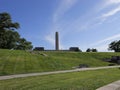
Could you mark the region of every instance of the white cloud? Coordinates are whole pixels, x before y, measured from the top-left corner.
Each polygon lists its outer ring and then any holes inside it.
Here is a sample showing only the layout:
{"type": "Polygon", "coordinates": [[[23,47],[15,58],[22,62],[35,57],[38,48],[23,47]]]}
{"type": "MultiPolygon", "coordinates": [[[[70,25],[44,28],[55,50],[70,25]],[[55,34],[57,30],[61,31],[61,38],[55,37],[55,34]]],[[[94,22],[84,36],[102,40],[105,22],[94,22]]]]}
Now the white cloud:
{"type": "Polygon", "coordinates": [[[48,42],[53,46],[55,46],[55,39],[50,35],[49,35],[45,37],[46,41],[48,42]]]}
{"type": "Polygon", "coordinates": [[[106,10],[108,11],[104,12],[105,13],[101,15],[100,18],[101,19],[105,21],[106,19],[117,14],[119,11],[120,13],[120,0],[104,0],[104,2],[102,6],[101,5],[102,9],[100,10],[106,10]],[[106,9],[111,8],[109,11],[106,9]],[[113,9],[113,7],[114,7],[114,8],[113,9]]]}
{"type": "MultiPolygon", "coordinates": [[[[53,46],[55,46],[55,38],[53,33],[57,31],[60,32],[62,29],[60,24],[58,20],[61,18],[62,18],[62,16],[76,4],[78,0],[60,0],[60,4],[58,6],[56,10],[53,14],[53,24],[51,28],[52,35],[51,32],[49,35],[45,36],[45,40],[51,44],[53,46]]],[[[65,47],[60,43],[59,42],[60,46],[59,44],[61,50],[62,49],[65,47]]]]}
{"type": "Polygon", "coordinates": [[[101,45],[99,44],[105,43],[109,41],[114,40],[120,38],[120,34],[119,34],[112,36],[105,39],[104,39],[90,45],[92,46],[101,45]]]}
{"type": "Polygon", "coordinates": [[[95,48],[100,52],[104,52],[108,51],[108,45],[107,44],[103,45],[105,44],[95,47],[93,48],[95,48]]]}
{"type": "MultiPolygon", "coordinates": [[[[113,9],[113,7],[109,12],[108,10],[106,11],[106,7],[107,8],[111,7],[111,5],[116,4],[120,4],[120,0],[103,0],[107,2],[103,5],[99,4],[97,5],[99,6],[101,5],[101,9],[96,9],[97,11],[92,10],[88,11],[87,15],[84,15],[83,18],[85,18],[85,20],[83,21],[81,21],[81,16],[72,22],[67,22],[65,24],[67,23],[68,24],[64,26],[58,21],[61,20],[63,23],[64,21],[64,20],[62,21],[62,18],[66,12],[72,8],[77,2],[79,0],[61,0],[61,2],[58,6],[58,7],[54,13],[53,16],[53,23],[52,27],[51,32],[59,31],[58,32],[64,31],[64,33],[74,32],[72,31],[75,30],[79,31],[84,30],[93,30],[90,28],[94,28],[98,26],[99,25],[103,24],[107,18],[116,14],[120,11],[120,6],[113,9]],[[101,12],[103,11],[105,10],[105,11],[102,15],[101,12]],[[99,15],[96,13],[99,13],[100,17],[96,16],[99,15]],[[86,19],[87,18],[89,17],[89,19],[86,19]],[[89,16],[90,13],[90,18],[89,16]]],[[[102,50],[104,51],[108,45],[108,43],[105,43],[106,42],[117,39],[118,38],[120,38],[120,34],[116,34],[118,35],[115,35],[99,41],[93,44],[90,45],[93,46],[97,46],[96,48],[100,49],[102,52],[102,50]],[[105,44],[104,46],[104,42],[105,44]]],[[[54,34],[52,34],[47,36],[46,37],[46,41],[50,43],[54,46],[55,46],[54,34]]],[[[63,48],[63,46],[60,42],[60,48],[63,48]]]]}
{"type": "Polygon", "coordinates": [[[102,15],[102,18],[105,19],[118,13],[119,11],[120,13],[120,6],[116,8],[102,15]]]}
{"type": "Polygon", "coordinates": [[[116,34],[116,35],[106,38],[102,40],[96,42],[92,44],[90,44],[91,49],[93,47],[97,49],[99,50],[97,51],[108,51],[108,46],[111,42],[120,38],[120,34],[116,34]]]}
{"type": "Polygon", "coordinates": [[[62,0],[58,7],[53,16],[54,22],[55,22],[61,17],[66,13],[64,12],[66,12],[76,4],[78,0],[62,0]]]}
{"type": "MultiPolygon", "coordinates": [[[[117,8],[111,9],[109,12],[108,9],[106,13],[105,11],[102,15],[101,12],[102,11],[107,10],[105,9],[111,7],[111,5],[116,4],[120,4],[120,0],[104,0],[104,2],[96,5],[97,8],[102,8],[100,9],[96,9],[96,11],[94,11],[94,9],[95,7],[86,14],[88,15],[84,15],[83,18],[88,18],[90,19],[86,19],[83,21],[81,21],[81,16],[72,22],[68,22],[68,23],[69,24],[64,27],[68,28],[64,30],[67,31],[67,29],[71,32],[71,31],[75,30],[77,31],[81,31],[91,29],[103,24],[107,19],[108,18],[111,16],[112,16],[120,12],[120,6],[116,7],[117,8]],[[95,14],[97,13],[101,13],[99,15],[101,16],[96,16],[95,14]],[[89,18],[89,13],[91,16],[91,18],[90,16],[89,18]],[[91,14],[92,12],[94,14],[92,15],[91,14]],[[68,26],[70,27],[67,27],[68,26]]],[[[60,17],[66,13],[64,12],[66,12],[77,3],[78,0],[63,0],[60,5],[55,14],[54,13],[54,18],[55,24],[56,24],[60,24],[56,21],[59,20],[60,17]]],[[[111,18],[110,20],[112,20],[111,18]]],[[[56,26],[58,25],[54,25],[56,26]]]]}
{"type": "Polygon", "coordinates": [[[104,2],[99,4],[95,5],[95,7],[89,11],[88,10],[87,16],[85,13],[85,15],[81,17],[81,16],[72,22],[70,22],[67,28],[69,30],[74,29],[72,30],[81,31],[88,30],[89,28],[89,30],[98,26],[104,23],[107,18],[119,12],[120,11],[120,7],[115,8],[115,9],[108,12],[104,14],[100,15],[102,13],[100,12],[106,9],[106,7],[108,7],[113,4],[117,4],[120,3],[120,0],[116,1],[118,0],[104,0],[104,2]],[[99,15],[101,16],[97,16],[97,13],[101,13],[99,15]],[[81,18],[84,18],[84,21],[81,21],[81,18]],[[96,9],[94,11],[94,8],[98,8],[96,9]],[[90,18],[89,16],[90,14],[90,18]]]}
{"type": "Polygon", "coordinates": [[[120,2],[120,0],[105,0],[107,5],[115,4],[119,4],[120,2]]]}
{"type": "MultiPolygon", "coordinates": [[[[102,14],[95,19],[98,20],[98,23],[95,24],[98,25],[102,24],[110,17],[115,15],[119,13],[120,11],[120,0],[104,0],[103,5],[102,3],[100,7],[102,8],[100,9],[99,10],[98,12],[102,11],[104,13],[102,14]],[[110,8],[112,9],[107,9],[110,8]],[[112,7],[113,6],[115,7],[112,7]]],[[[110,18],[109,21],[109,22],[114,20],[112,19],[114,18],[110,18]]],[[[116,20],[120,17],[116,17],[117,19],[116,20]]],[[[94,23],[94,22],[93,21],[93,23],[94,23]]]]}

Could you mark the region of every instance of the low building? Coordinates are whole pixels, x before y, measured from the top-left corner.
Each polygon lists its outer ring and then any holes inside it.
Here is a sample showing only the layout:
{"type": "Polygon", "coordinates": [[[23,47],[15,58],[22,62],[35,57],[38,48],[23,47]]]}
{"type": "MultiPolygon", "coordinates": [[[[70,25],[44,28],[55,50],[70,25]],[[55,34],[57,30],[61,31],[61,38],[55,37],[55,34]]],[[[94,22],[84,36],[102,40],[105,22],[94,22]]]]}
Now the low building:
{"type": "Polygon", "coordinates": [[[80,51],[79,47],[70,47],[69,50],[72,51],[80,51]]]}
{"type": "Polygon", "coordinates": [[[44,51],[44,47],[36,47],[32,50],[37,51],[44,51]]]}

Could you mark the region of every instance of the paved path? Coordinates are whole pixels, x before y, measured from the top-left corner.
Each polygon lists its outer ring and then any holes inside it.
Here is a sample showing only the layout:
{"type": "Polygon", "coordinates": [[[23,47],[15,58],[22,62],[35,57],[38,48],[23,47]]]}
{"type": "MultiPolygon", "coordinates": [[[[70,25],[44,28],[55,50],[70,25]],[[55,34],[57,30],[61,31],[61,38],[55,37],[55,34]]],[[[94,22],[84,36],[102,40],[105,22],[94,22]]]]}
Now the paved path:
{"type": "Polygon", "coordinates": [[[0,80],[4,80],[8,79],[19,78],[23,77],[36,76],[46,75],[55,74],[63,73],[74,72],[83,71],[92,70],[105,69],[112,68],[116,68],[120,67],[120,66],[105,66],[107,67],[102,67],[88,68],[84,68],[71,70],[58,71],[48,72],[34,73],[24,74],[12,75],[4,76],[0,76],[0,80]]]}
{"type": "Polygon", "coordinates": [[[120,81],[115,81],[117,82],[114,82],[105,86],[99,88],[96,90],[120,90],[120,81]]]}

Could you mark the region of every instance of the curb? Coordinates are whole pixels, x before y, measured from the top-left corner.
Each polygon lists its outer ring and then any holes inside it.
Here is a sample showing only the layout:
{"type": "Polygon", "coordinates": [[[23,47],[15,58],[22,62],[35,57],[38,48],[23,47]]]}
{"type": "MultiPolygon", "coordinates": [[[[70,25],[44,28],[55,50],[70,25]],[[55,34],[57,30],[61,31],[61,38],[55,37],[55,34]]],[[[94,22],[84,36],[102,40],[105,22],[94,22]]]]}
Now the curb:
{"type": "Polygon", "coordinates": [[[95,90],[120,90],[120,80],[115,82],[114,82],[107,85],[99,88],[95,90]]]}

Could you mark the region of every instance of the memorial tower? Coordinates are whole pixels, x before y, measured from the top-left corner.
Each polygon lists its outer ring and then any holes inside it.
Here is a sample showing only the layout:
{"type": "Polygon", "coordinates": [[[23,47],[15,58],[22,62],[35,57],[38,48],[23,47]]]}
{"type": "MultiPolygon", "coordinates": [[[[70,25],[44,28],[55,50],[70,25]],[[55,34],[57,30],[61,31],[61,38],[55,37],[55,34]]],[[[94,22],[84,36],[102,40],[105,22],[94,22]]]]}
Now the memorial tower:
{"type": "Polygon", "coordinates": [[[55,50],[59,50],[59,35],[57,31],[55,34],[55,50]]]}

